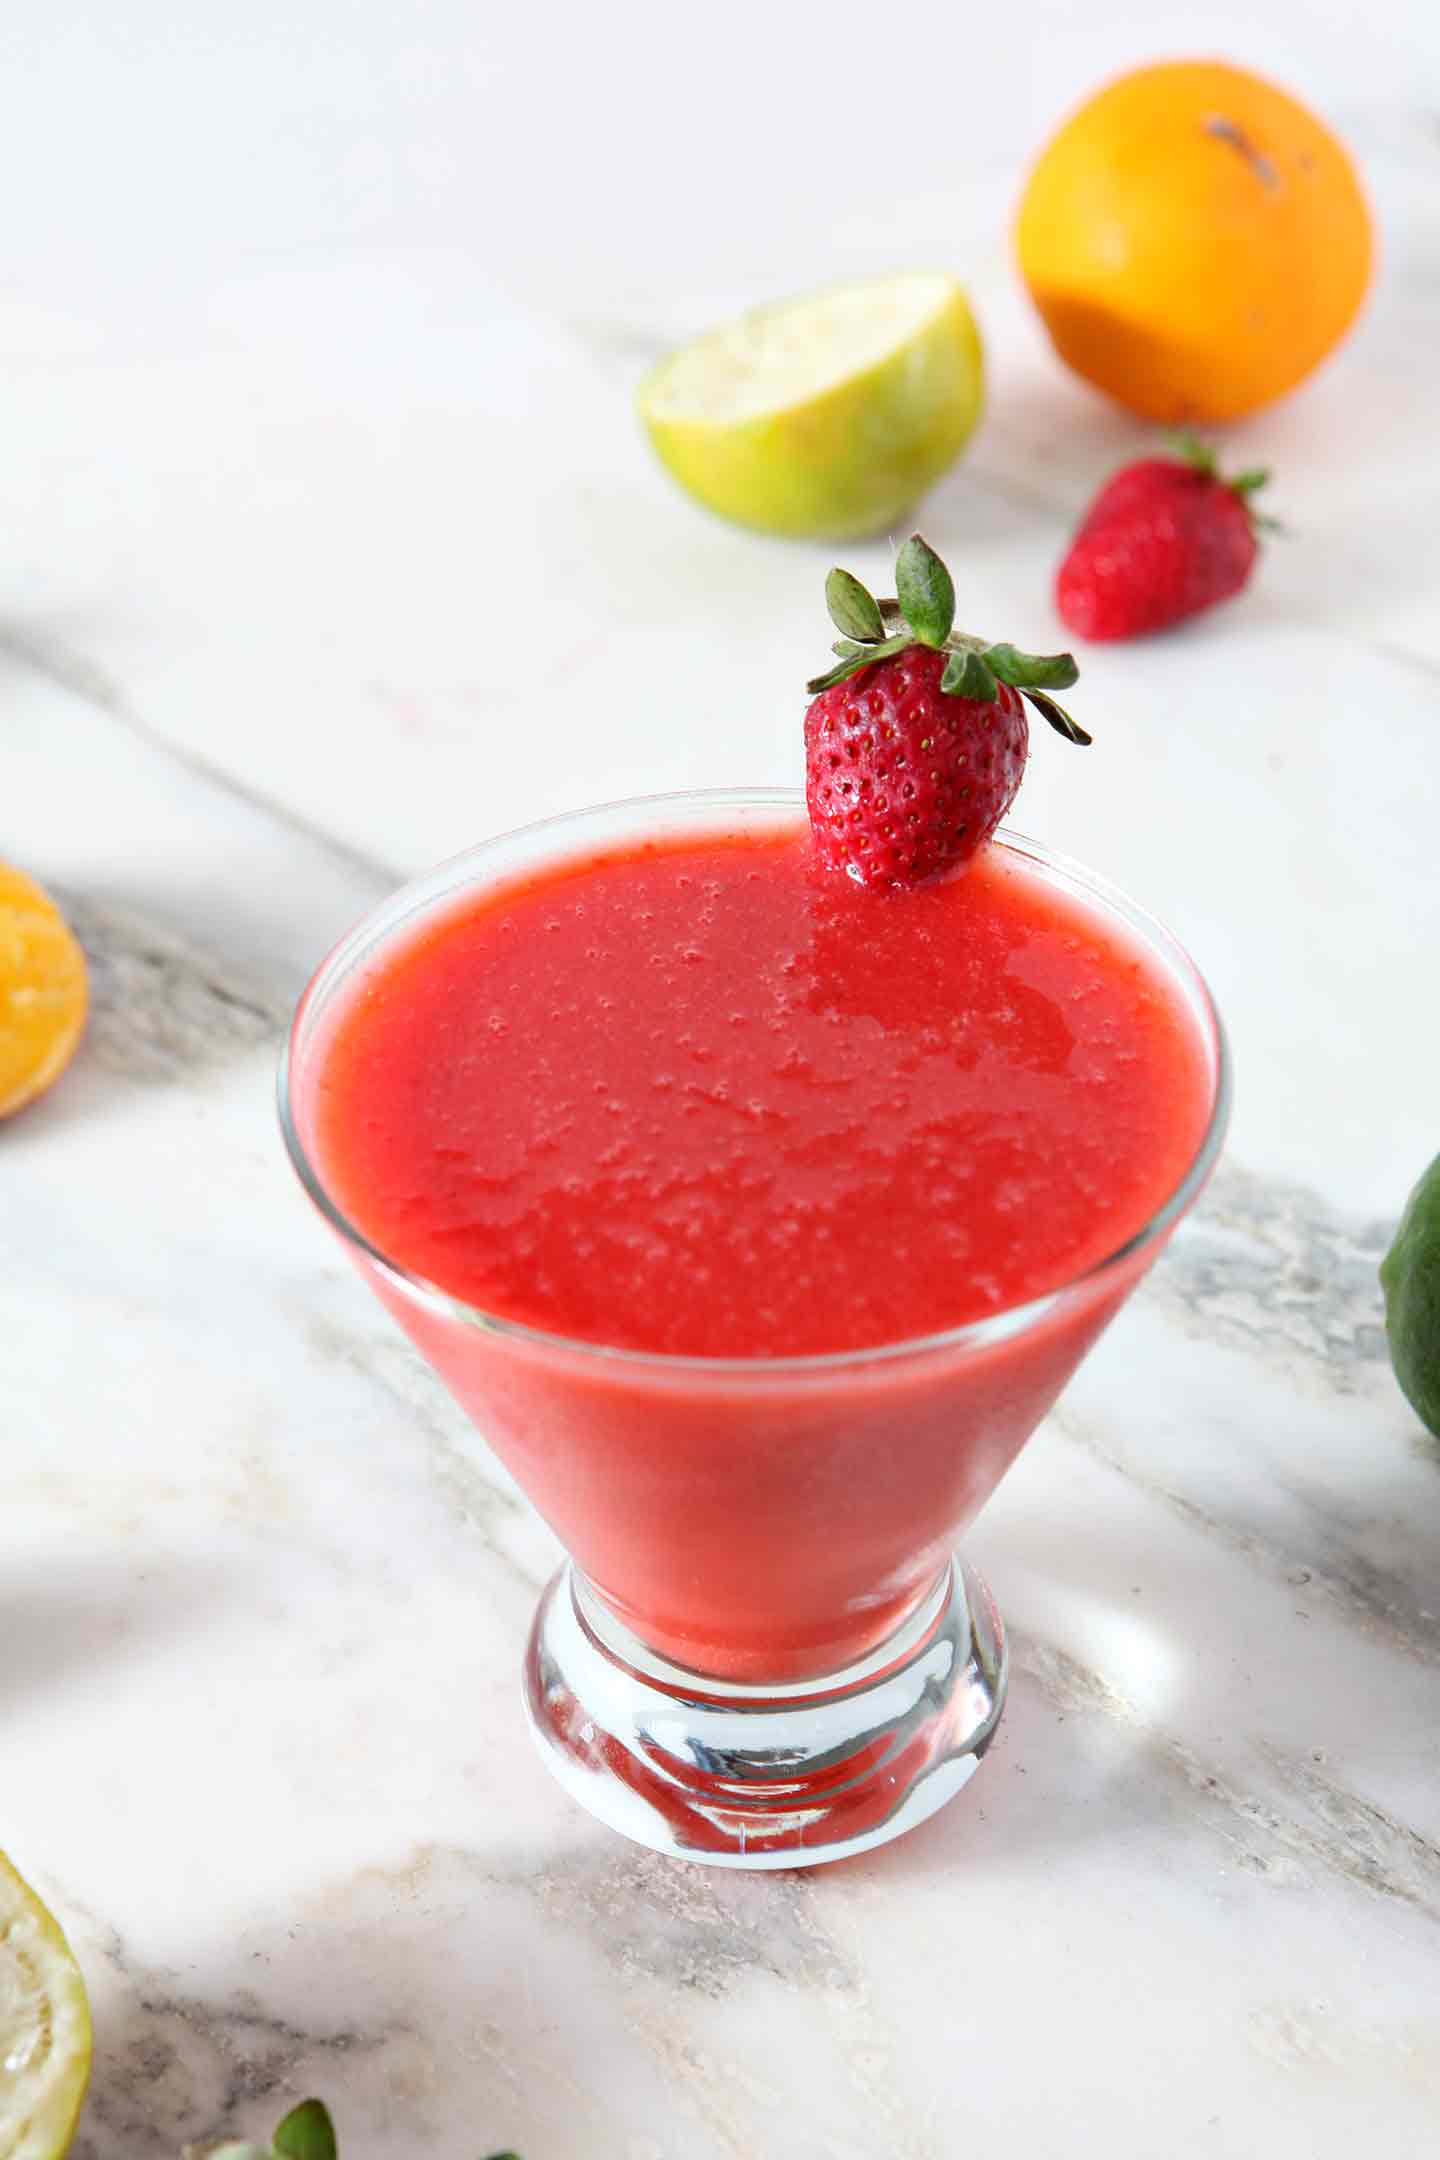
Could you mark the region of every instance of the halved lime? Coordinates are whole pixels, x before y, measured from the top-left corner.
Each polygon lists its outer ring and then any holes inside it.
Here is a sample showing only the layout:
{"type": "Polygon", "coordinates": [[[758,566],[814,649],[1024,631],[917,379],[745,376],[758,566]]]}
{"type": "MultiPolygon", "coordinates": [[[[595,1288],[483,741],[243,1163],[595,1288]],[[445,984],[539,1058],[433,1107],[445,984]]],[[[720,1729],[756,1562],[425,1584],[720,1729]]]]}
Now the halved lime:
{"type": "Polygon", "coordinates": [[[59,2160],[69,2146],[89,2078],[92,2043],[90,2013],[82,1976],[64,1935],[48,1909],[0,1853],[0,2155],[5,2160],[59,2160]]]}
{"type": "Polygon", "coordinates": [[[909,273],[855,283],[751,312],[672,354],[648,375],[639,392],[639,410],[656,449],[673,476],[702,503],[742,524],[772,533],[838,539],[872,535],[897,522],[956,459],[974,428],[983,400],[983,348],[964,293],[956,279],[941,273],[909,273]]]}

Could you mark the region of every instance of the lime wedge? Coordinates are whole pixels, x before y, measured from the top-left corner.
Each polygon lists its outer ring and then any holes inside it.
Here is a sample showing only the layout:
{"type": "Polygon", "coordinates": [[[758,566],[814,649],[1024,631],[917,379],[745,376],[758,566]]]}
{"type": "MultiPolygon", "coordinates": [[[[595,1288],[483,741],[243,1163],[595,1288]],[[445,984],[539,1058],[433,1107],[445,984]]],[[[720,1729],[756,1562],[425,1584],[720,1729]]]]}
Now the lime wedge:
{"type": "Polygon", "coordinates": [[[91,2021],[83,1979],[61,1929],[37,1896],[0,1853],[0,2155],[5,2160],[58,2160],[69,2146],[88,2080],[91,2060],[91,2021]]]}
{"type": "Polygon", "coordinates": [[[838,539],[874,534],[897,522],[957,458],[978,419],[984,391],[980,337],[961,286],[947,274],[912,273],[840,286],[816,295],[756,310],[668,356],[639,388],[639,410],[653,444],[670,473],[701,503],[742,524],[772,533],[838,539]]]}

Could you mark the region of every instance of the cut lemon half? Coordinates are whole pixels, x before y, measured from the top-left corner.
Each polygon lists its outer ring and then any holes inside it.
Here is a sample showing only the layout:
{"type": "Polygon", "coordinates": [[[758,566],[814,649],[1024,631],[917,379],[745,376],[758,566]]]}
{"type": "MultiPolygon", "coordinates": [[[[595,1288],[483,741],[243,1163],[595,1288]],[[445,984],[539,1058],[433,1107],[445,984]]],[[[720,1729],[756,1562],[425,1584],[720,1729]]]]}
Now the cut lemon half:
{"type": "Polygon", "coordinates": [[[90,2015],[83,1979],[62,1930],[39,1898],[0,1853],[0,2160],[59,2160],[69,2146],[89,2078],[92,2044],[90,2015]]]}
{"type": "Polygon", "coordinates": [[[87,974],[83,952],[53,901],[37,883],[22,872],[0,862],[0,1118],[18,1110],[49,1087],[69,1061],[83,1031],[87,1007],[87,974]]]}
{"type": "Polygon", "coordinates": [[[912,273],[856,283],[753,311],[668,356],[639,388],[639,410],[658,455],[678,482],[706,506],[752,529],[801,537],[856,538],[882,531],[899,520],[956,459],[974,428],[984,398],[981,340],[963,290],[954,278],[940,273],[912,273]]]}

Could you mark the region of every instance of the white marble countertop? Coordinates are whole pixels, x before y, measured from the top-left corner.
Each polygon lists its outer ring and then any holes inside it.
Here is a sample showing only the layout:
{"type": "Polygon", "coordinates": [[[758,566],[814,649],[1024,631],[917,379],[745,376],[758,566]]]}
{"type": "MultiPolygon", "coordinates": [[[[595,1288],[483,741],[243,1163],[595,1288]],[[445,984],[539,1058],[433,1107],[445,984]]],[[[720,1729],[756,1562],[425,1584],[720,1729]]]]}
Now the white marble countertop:
{"type": "Polygon", "coordinates": [[[0,1842],[56,1904],[87,1967],[100,2046],[78,2160],[161,2160],[222,2127],[260,2131],[308,2089],[332,2100],[347,2160],[469,2160],[511,2144],[529,2160],[946,2160],[965,2152],[1222,2160],[1428,2151],[1440,2103],[1440,1468],[1385,1364],[1373,1265],[1409,1183],[1440,1144],[1436,862],[1440,39],[1426,5],[1314,12],[1301,0],[1207,17],[1205,43],[1277,73],[1343,126],[1369,174],[1384,233],[1384,274],[1361,331],[1310,388],[1237,434],[1243,462],[1271,461],[1286,522],[1250,595],[1181,637],[1087,655],[1085,760],[1039,748],[1016,821],[1105,870],[1174,923],[1210,973],[1233,1030],[1240,1087],[1230,1155],[1204,1208],[1025,1454],[971,1541],[1012,1625],[1017,1669],[1001,1743],[961,1801],[889,1851],[808,1876],[718,1877],[625,1848],[554,1789],[524,1736],[516,1665],[551,1544],[307,1211],[276,1144],[270,1078],[286,1008],[326,942],[400,874],[503,826],[586,800],[685,784],[793,781],[825,551],[760,542],[704,518],[653,469],[627,407],[643,359],[737,302],[900,261],[953,262],[970,281],[991,352],[992,405],[971,455],[925,507],[974,622],[1041,648],[1057,634],[1047,583],[1066,523],[1110,464],[1148,439],[1058,370],[1013,283],[1003,232],[1025,154],[1069,100],[1108,70],[1191,41],[1184,9],[1030,10],[1026,53],[936,5],[913,20],[934,61],[904,100],[872,91],[873,11],[731,7],[724,28],[668,10],[546,11],[487,30],[473,7],[61,8],[16,9],[0,139],[9,224],[0,305],[6,539],[0,564],[0,847],[64,893],[95,963],[95,1026],[66,1084],[0,1135],[0,1842]]]}

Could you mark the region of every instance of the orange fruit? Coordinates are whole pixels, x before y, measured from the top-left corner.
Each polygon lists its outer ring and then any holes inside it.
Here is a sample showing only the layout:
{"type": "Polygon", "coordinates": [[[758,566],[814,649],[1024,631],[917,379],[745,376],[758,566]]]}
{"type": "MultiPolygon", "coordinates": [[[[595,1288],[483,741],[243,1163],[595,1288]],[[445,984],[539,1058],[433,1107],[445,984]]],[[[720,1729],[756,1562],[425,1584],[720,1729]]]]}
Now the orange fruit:
{"type": "Polygon", "coordinates": [[[88,999],[85,955],[54,903],[39,885],[19,870],[0,864],[0,1118],[16,1111],[48,1088],[67,1064],[83,1031],[88,999]]]}
{"type": "Polygon", "coordinates": [[[1371,275],[1373,244],[1369,211],[1349,154],[1322,122],[1282,90],[1245,70],[1219,62],[1189,61],[1146,66],[1111,83],[1070,118],[1044,151],[1026,183],[1016,231],[1021,270],[1058,351],[1072,368],[1138,415],[1166,422],[1219,422],[1249,413],[1299,384],[1338,343],[1360,308],[1371,275]]]}

